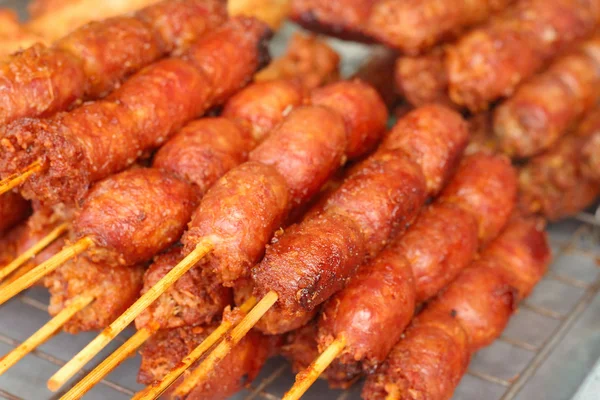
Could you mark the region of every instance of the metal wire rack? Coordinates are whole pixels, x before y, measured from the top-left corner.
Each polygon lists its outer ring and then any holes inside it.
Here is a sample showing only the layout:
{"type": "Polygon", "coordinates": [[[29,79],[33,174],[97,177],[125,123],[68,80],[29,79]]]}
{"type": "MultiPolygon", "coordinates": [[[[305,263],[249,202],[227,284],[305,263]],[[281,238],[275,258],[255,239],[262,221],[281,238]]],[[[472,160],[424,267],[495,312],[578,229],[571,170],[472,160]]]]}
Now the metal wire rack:
{"type": "MultiPolygon", "coordinates": [[[[554,259],[548,273],[513,317],[503,335],[490,346],[477,353],[455,393],[454,400],[522,400],[529,399],[564,400],[572,397],[600,356],[600,206],[595,214],[583,213],[572,219],[549,226],[549,233],[554,259]]],[[[85,333],[74,336],[62,333],[45,343],[0,377],[0,398],[11,400],[35,400],[60,398],[60,394],[54,394],[46,389],[46,380],[61,366],[95,337],[96,333],[85,333]]],[[[5,354],[26,339],[49,319],[47,312],[48,294],[43,288],[32,288],[0,308],[0,354],[5,354]]],[[[294,378],[289,366],[281,357],[269,361],[252,385],[236,395],[233,399],[254,399],[277,400],[290,388],[294,378]]],[[[87,394],[84,399],[126,399],[142,388],[135,379],[139,365],[139,356],[127,360],[87,394]]],[[[319,381],[305,394],[306,399],[351,400],[360,398],[361,382],[348,391],[330,390],[325,382],[319,381]]],[[[359,46],[334,44],[346,59],[342,72],[350,72],[356,62],[365,56],[365,49],[359,46]]],[[[133,332],[128,329],[109,346],[80,374],[79,379],[98,362],[123,343],[133,332]]],[[[0,0],[0,7],[15,7],[24,16],[25,0],[0,0]]],[[[288,28],[274,45],[275,53],[291,32],[288,28]]]]}

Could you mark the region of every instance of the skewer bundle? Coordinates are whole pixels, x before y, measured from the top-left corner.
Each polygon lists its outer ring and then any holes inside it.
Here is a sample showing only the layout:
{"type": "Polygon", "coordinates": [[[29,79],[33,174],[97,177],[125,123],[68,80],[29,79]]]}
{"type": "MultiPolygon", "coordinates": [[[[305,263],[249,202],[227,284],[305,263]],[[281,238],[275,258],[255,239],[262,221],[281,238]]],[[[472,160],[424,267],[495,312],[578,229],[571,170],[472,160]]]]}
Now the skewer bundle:
{"type": "MultiPolygon", "coordinates": [[[[541,222],[515,214],[503,231],[516,202],[516,175],[500,151],[518,159],[535,156],[519,167],[519,211],[555,219],[575,213],[596,199],[600,188],[596,105],[599,95],[595,37],[588,38],[600,21],[600,4],[570,0],[400,2],[381,0],[291,1],[292,18],[306,26],[343,37],[382,43],[404,53],[396,62],[396,87],[417,109],[402,113],[393,128],[384,136],[392,82],[378,84],[387,101],[361,81],[336,82],[338,57],[315,39],[295,38],[289,54],[256,73],[267,64],[266,40],[270,29],[252,18],[227,18],[225,4],[218,0],[160,1],[132,14],[86,25],[48,46],[37,45],[7,59],[0,70],[6,95],[0,108],[0,192],[0,232],[7,232],[6,253],[15,258],[1,273],[0,304],[43,278],[51,293],[51,321],[0,362],[2,373],[61,327],[68,332],[105,329],[48,381],[51,390],[59,389],[134,319],[138,332],[63,397],[79,398],[144,342],[140,381],[153,384],[134,398],[224,398],[238,391],[243,377],[252,380],[268,357],[283,349],[303,369],[321,352],[285,397],[295,400],[323,373],[332,385],[346,386],[367,374],[364,398],[412,399],[418,393],[432,399],[448,398],[464,372],[471,354],[497,337],[513,310],[513,304],[527,295],[544,272],[549,258],[541,222]],[[507,98],[500,106],[465,121],[456,110],[485,111],[501,98],[507,98]],[[442,372],[436,383],[416,373],[436,367],[442,372]],[[352,162],[341,181],[326,184],[348,160],[352,162]],[[466,157],[459,163],[471,129],[476,129],[466,157]],[[445,351],[451,358],[433,352],[423,357],[419,347],[445,351]],[[25,227],[12,228],[30,214],[30,199],[34,210],[25,227]],[[428,302],[423,311],[413,318],[416,304],[428,302]],[[212,110],[221,116],[195,119],[212,110]],[[575,51],[561,54],[576,43],[575,51]]],[[[288,11],[286,2],[265,0],[271,7],[250,10],[241,2],[227,6],[234,13],[261,15],[274,27],[288,11]]]]}

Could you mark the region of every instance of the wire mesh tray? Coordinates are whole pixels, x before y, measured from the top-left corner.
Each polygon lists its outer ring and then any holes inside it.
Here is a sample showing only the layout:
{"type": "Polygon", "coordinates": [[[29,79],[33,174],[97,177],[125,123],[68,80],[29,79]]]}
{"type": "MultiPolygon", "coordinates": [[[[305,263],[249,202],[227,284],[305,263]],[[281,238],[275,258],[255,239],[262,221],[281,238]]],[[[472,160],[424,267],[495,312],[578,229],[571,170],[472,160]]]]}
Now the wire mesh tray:
{"type": "MultiPolygon", "coordinates": [[[[567,400],[574,395],[594,365],[600,362],[600,228],[594,226],[596,220],[589,214],[582,214],[579,219],[573,219],[549,226],[549,231],[554,260],[548,273],[513,317],[501,337],[490,346],[477,353],[454,395],[454,400],[495,400],[524,399],[567,400]]],[[[77,335],[59,334],[30,354],[0,377],[0,398],[35,400],[60,398],[60,394],[54,394],[46,388],[46,380],[97,335],[94,331],[77,335]]],[[[33,333],[49,319],[46,309],[50,297],[44,288],[34,288],[13,299],[0,308],[0,354],[6,354],[33,333]]],[[[294,376],[287,362],[280,357],[270,360],[252,386],[237,394],[233,399],[280,399],[293,383],[294,376]]],[[[135,382],[140,360],[137,356],[128,359],[86,395],[85,399],[127,399],[143,387],[135,382]]],[[[347,400],[360,399],[361,383],[347,391],[330,390],[325,381],[317,381],[303,398],[310,399],[347,400]]],[[[369,51],[363,46],[332,41],[333,46],[343,55],[342,73],[348,76],[369,51]]],[[[93,366],[122,344],[134,331],[126,330],[80,373],[78,379],[91,370],[93,366]]],[[[280,53],[293,28],[288,26],[279,35],[273,45],[274,54],[280,53]]],[[[25,0],[0,0],[0,6],[16,8],[25,16],[25,0]]],[[[587,392],[587,396],[582,388],[577,400],[600,399],[600,393],[587,392]]],[[[595,380],[600,380],[599,370],[585,382],[588,388],[599,388],[595,380]]]]}

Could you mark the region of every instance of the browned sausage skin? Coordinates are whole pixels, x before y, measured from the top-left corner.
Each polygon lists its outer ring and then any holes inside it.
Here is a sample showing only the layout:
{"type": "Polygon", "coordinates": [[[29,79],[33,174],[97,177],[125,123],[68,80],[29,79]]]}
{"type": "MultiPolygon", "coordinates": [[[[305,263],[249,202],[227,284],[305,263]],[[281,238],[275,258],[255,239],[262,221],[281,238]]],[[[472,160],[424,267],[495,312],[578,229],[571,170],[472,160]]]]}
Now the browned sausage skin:
{"type": "Polygon", "coordinates": [[[515,302],[526,296],[541,278],[550,261],[550,252],[543,226],[538,219],[515,217],[500,236],[481,254],[481,258],[470,266],[415,319],[403,337],[394,347],[388,358],[379,371],[369,377],[363,389],[362,397],[366,399],[384,399],[389,394],[401,399],[425,398],[433,400],[449,399],[465,371],[471,354],[479,348],[488,344],[501,334],[515,306],[515,302]]]}
{"type": "Polygon", "coordinates": [[[547,149],[566,133],[577,120],[595,105],[600,97],[600,35],[582,44],[578,50],[553,62],[547,70],[519,87],[513,96],[500,105],[495,111],[494,131],[498,138],[502,151],[515,158],[531,157],[547,149]]]}
{"type": "Polygon", "coordinates": [[[453,45],[448,47],[447,62],[450,95],[453,101],[474,111],[487,109],[490,102],[502,97],[509,97],[518,85],[543,67],[548,60],[592,32],[600,20],[600,3],[596,0],[582,2],[578,0],[527,0],[518,2],[503,13],[492,18],[486,23],[465,35],[453,45]]]}
{"type": "Polygon", "coordinates": [[[0,86],[5,94],[0,101],[0,125],[22,117],[45,116],[64,109],[83,98],[98,98],[110,92],[129,75],[172,51],[177,47],[187,44],[226,21],[226,9],[223,3],[217,0],[167,0],[150,6],[131,16],[116,17],[100,22],[93,22],[82,27],[56,42],[50,49],[39,44],[10,57],[0,67],[0,86]]]}
{"type": "MultiPolygon", "coordinates": [[[[258,374],[267,358],[272,352],[277,339],[266,337],[254,331],[250,331],[215,368],[210,378],[195,388],[187,395],[186,399],[205,400],[216,400],[225,399],[242,389],[243,385],[251,382],[258,374]]],[[[141,351],[142,361],[138,377],[139,383],[148,384],[160,380],[211,333],[218,325],[198,326],[200,327],[185,327],[160,331],[151,338],[144,346],[141,351]]],[[[170,387],[174,389],[181,382],[181,378],[170,387]]],[[[168,391],[164,398],[171,398],[168,391]]]]}
{"type": "Polygon", "coordinates": [[[429,299],[450,282],[471,262],[479,247],[478,226],[484,225],[491,206],[505,208],[493,222],[494,226],[485,225],[487,231],[495,234],[503,227],[514,207],[516,188],[516,175],[505,158],[477,154],[466,158],[449,184],[452,190],[443,192],[437,200],[423,211],[404,236],[399,236],[372,261],[362,266],[346,287],[330,299],[324,306],[318,323],[319,329],[317,337],[320,352],[324,350],[334,339],[342,337],[346,340],[346,346],[340,357],[326,373],[330,384],[337,386],[346,386],[359,376],[361,372],[371,372],[381,364],[412,318],[416,303],[421,303],[429,299]],[[503,185],[504,189],[494,196],[488,195],[487,190],[497,190],[497,185],[503,185]],[[470,193],[469,197],[455,198],[455,193],[470,193]],[[474,208],[470,205],[475,197],[479,206],[474,208]]]}
{"type": "Polygon", "coordinates": [[[551,220],[556,220],[577,214],[593,203],[600,193],[600,185],[594,177],[589,162],[591,153],[593,149],[592,142],[600,130],[600,108],[596,107],[588,113],[576,129],[566,136],[562,138],[549,150],[528,160],[526,164],[521,167],[519,175],[519,186],[520,192],[519,201],[520,207],[524,212],[539,214],[551,220]]]}
{"type": "Polygon", "coordinates": [[[467,27],[485,21],[490,15],[504,9],[516,0],[486,0],[464,1],[438,0],[411,0],[399,2],[395,0],[379,0],[373,7],[365,28],[369,34],[379,41],[408,54],[415,55],[427,50],[437,43],[454,38],[467,27]]]}
{"type": "Polygon", "coordinates": [[[104,100],[88,103],[68,113],[60,113],[47,120],[25,119],[6,126],[1,144],[4,150],[0,159],[0,170],[3,175],[18,171],[36,160],[41,160],[46,169],[32,176],[21,189],[25,196],[39,199],[48,204],[63,201],[73,203],[81,199],[93,182],[126,168],[145,152],[159,146],[188,122],[212,106],[220,103],[247,84],[253,74],[265,61],[265,39],[271,34],[266,25],[254,19],[236,18],[230,20],[220,28],[204,36],[188,48],[181,57],[165,59],[154,64],[135,75],[104,100]]]}
{"type": "Polygon", "coordinates": [[[385,139],[376,153],[355,167],[343,184],[299,224],[289,229],[268,248],[264,259],[252,272],[257,298],[272,290],[279,294],[279,302],[265,316],[257,327],[268,333],[280,333],[296,328],[301,315],[308,315],[320,304],[341,288],[364,260],[373,257],[382,249],[393,234],[406,228],[416,216],[427,195],[436,193],[466,144],[467,136],[466,125],[459,115],[440,106],[419,108],[401,120],[385,139]],[[268,331],[275,326],[277,331],[268,331]]]}
{"type": "Polygon", "coordinates": [[[44,284],[49,290],[51,297],[49,308],[50,315],[56,315],[74,299],[81,295],[89,295],[95,297],[93,302],[68,320],[63,329],[67,332],[74,334],[84,331],[103,329],[126,310],[139,296],[142,285],[142,280],[145,268],[143,264],[124,267],[120,266],[116,267],[100,263],[95,263],[84,258],[78,258],[70,261],[60,267],[56,271],[44,278],[44,284]]]}
{"type": "Polygon", "coordinates": [[[73,222],[73,228],[76,238],[90,237],[97,246],[86,253],[91,259],[115,265],[131,265],[149,260],[155,254],[165,249],[180,237],[197,203],[197,197],[192,187],[185,182],[153,168],[134,168],[99,182],[90,192],[73,222]]]}
{"type": "MultiPolygon", "coordinates": [[[[223,309],[231,304],[232,296],[231,289],[224,287],[217,281],[209,276],[203,275],[201,269],[196,268],[187,273],[136,318],[136,325],[140,328],[147,326],[160,326],[162,330],[187,326],[193,326],[211,323],[216,316],[220,315],[223,309]]],[[[142,295],[152,287],[183,258],[181,248],[176,246],[167,252],[156,257],[144,276],[142,295]]]]}

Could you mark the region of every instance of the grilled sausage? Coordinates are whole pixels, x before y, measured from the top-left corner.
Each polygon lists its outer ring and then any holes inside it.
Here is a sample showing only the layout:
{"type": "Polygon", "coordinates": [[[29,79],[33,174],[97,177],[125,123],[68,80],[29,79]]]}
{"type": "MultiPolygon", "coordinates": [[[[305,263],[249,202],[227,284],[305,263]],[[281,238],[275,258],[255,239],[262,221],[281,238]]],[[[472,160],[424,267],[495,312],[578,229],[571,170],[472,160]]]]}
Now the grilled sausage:
{"type": "Polygon", "coordinates": [[[60,113],[48,120],[25,119],[6,126],[1,143],[4,151],[0,160],[0,170],[4,175],[21,170],[37,159],[43,162],[45,169],[31,177],[21,190],[28,197],[37,198],[47,203],[62,201],[73,203],[82,198],[91,183],[121,170],[130,165],[145,152],[159,146],[185,124],[215,104],[219,104],[246,84],[265,60],[264,42],[270,31],[263,23],[252,19],[238,18],[230,21],[189,47],[181,57],[171,58],[155,63],[134,76],[104,100],[89,103],[68,113],[60,113]]]}
{"type": "Polygon", "coordinates": [[[427,195],[437,191],[448,171],[466,144],[467,134],[466,126],[459,115],[437,106],[415,110],[398,123],[375,154],[359,164],[346,180],[313,215],[290,229],[268,248],[264,260],[251,271],[258,299],[273,289],[279,296],[279,302],[265,315],[258,328],[271,333],[281,333],[298,327],[287,323],[300,320],[299,315],[309,313],[343,286],[361,262],[376,255],[390,238],[391,233],[411,223],[427,195]],[[278,332],[267,331],[268,327],[277,325],[278,332]]]}
{"type": "Polygon", "coordinates": [[[474,111],[486,109],[490,102],[502,97],[509,97],[518,85],[543,67],[548,60],[593,31],[600,20],[600,3],[596,0],[587,1],[571,0],[527,0],[517,2],[514,6],[462,37],[457,43],[447,48],[447,65],[450,96],[453,101],[474,111]]]}
{"type": "Polygon", "coordinates": [[[344,386],[358,377],[361,372],[373,371],[381,364],[412,318],[416,303],[423,303],[452,281],[472,260],[478,249],[478,221],[484,220],[490,210],[486,207],[470,208],[468,198],[457,202],[452,193],[457,192],[478,193],[479,200],[495,206],[501,205],[508,209],[500,214],[505,218],[497,218],[493,221],[499,225],[494,232],[502,228],[514,206],[516,189],[516,177],[509,163],[501,157],[475,155],[465,159],[449,185],[455,188],[448,196],[445,192],[420,215],[404,236],[398,236],[378,257],[361,267],[346,287],[330,299],[324,306],[319,322],[317,341],[321,352],[336,338],[345,337],[346,343],[344,351],[326,373],[331,385],[344,386]],[[483,184],[485,180],[492,189],[502,184],[504,188],[498,197],[484,196],[488,187],[483,184]],[[477,174],[471,173],[476,168],[477,174]]]}
{"type": "Polygon", "coordinates": [[[567,129],[590,109],[594,107],[600,97],[600,37],[596,37],[583,43],[578,50],[553,62],[549,69],[522,85],[511,98],[507,100],[495,110],[494,130],[499,139],[501,150],[515,158],[531,157],[547,149],[569,130],[567,129]]]}
{"type": "Polygon", "coordinates": [[[380,0],[373,6],[365,28],[369,34],[379,41],[404,53],[412,55],[420,54],[439,42],[454,38],[467,27],[483,22],[491,15],[507,7],[513,0],[487,0],[465,1],[439,0],[411,0],[399,2],[395,0],[380,0]]]}
{"type": "Polygon", "coordinates": [[[176,46],[182,45],[196,39],[224,22],[226,18],[226,9],[222,2],[213,0],[173,1],[168,0],[152,5],[130,17],[116,17],[100,22],[93,22],[78,29],[61,39],[50,49],[39,44],[10,57],[0,67],[0,88],[4,94],[0,101],[0,125],[22,117],[46,116],[66,108],[81,98],[97,98],[109,92],[129,75],[174,50],[176,46]]]}
{"type": "Polygon", "coordinates": [[[434,400],[450,398],[466,369],[471,354],[479,348],[488,344],[500,335],[514,309],[515,302],[527,295],[544,274],[550,260],[550,252],[543,228],[535,218],[525,219],[517,217],[511,222],[503,233],[482,253],[481,258],[461,273],[459,277],[415,319],[400,341],[396,344],[383,366],[374,374],[368,377],[361,396],[366,399],[383,399],[389,395],[402,399],[426,398],[434,400]]]}
{"type": "MultiPolygon", "coordinates": [[[[244,383],[250,383],[258,374],[268,356],[272,353],[274,340],[251,330],[236,346],[215,368],[210,379],[204,381],[187,395],[186,399],[205,400],[216,400],[225,399],[242,389],[244,383]]],[[[217,326],[213,325],[201,327],[186,327],[160,331],[147,341],[141,351],[142,361],[138,377],[139,382],[147,385],[161,379],[210,334],[217,326]]],[[[171,386],[171,390],[177,387],[183,378],[181,378],[171,386]]],[[[168,390],[164,398],[170,398],[168,390]]]]}
{"type": "Polygon", "coordinates": [[[600,129],[600,109],[596,107],[584,119],[575,131],[561,139],[548,151],[530,159],[520,170],[519,177],[519,184],[520,194],[519,198],[520,208],[526,213],[534,213],[539,214],[551,220],[556,220],[577,214],[593,203],[600,193],[600,186],[590,173],[591,169],[587,165],[586,153],[592,151],[593,147],[589,144],[600,129]]]}

